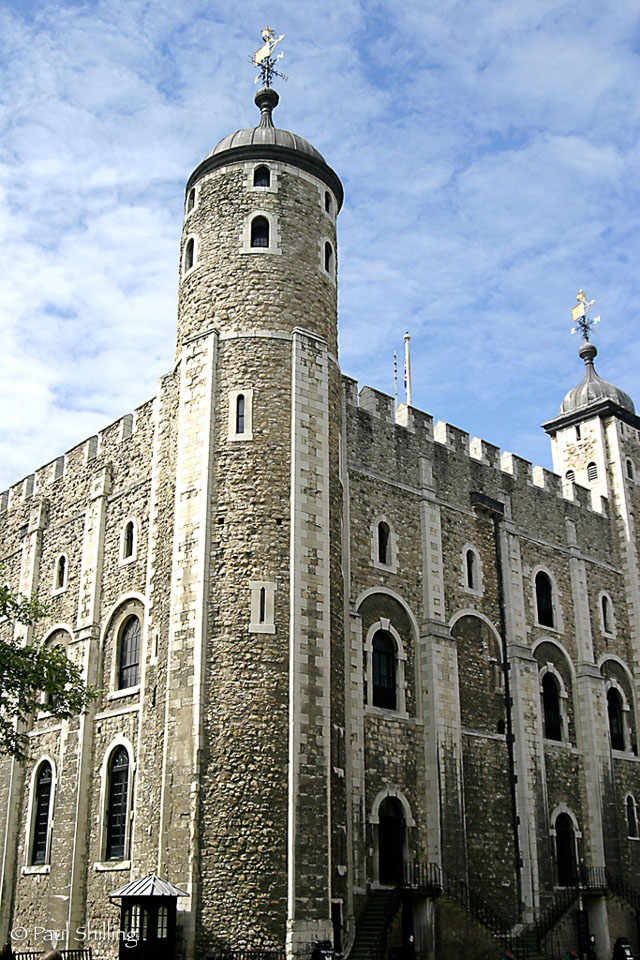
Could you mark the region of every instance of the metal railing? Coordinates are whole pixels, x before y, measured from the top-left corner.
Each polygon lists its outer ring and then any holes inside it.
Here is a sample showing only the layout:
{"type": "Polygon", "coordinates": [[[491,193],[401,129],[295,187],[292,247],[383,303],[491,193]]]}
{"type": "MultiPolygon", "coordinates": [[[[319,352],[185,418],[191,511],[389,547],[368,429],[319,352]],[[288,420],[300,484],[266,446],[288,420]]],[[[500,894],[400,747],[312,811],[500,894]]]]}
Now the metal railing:
{"type": "MultiPolygon", "coordinates": [[[[93,960],[91,947],[84,948],[64,949],[59,949],[60,954],[64,960],[93,960]]],[[[14,951],[13,956],[14,960],[36,960],[48,952],[52,948],[48,947],[43,950],[30,951],[14,951]]]]}
{"type": "Polygon", "coordinates": [[[279,949],[263,948],[231,949],[221,948],[214,948],[209,950],[205,956],[205,960],[286,960],[286,952],[284,948],[279,949]]]}

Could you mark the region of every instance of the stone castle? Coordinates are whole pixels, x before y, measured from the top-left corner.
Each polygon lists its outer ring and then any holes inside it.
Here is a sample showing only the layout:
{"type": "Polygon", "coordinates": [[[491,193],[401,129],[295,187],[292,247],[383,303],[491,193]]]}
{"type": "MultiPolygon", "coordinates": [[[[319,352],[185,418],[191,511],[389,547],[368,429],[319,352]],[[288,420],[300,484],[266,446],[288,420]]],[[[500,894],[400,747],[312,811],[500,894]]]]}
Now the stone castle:
{"type": "Polygon", "coordinates": [[[580,350],[587,372],[545,427],[551,438],[556,475],[433,418],[343,375],[337,362],[337,217],[344,198],[340,179],[309,142],[272,124],[278,94],[268,85],[256,95],[260,124],[224,138],[189,176],[181,246],[176,361],[152,399],[0,495],[0,557],[10,589],[47,599],[51,614],[32,628],[18,627],[26,643],[60,644],[101,694],[84,715],[60,722],[51,716],[45,697],[29,731],[30,761],[0,760],[0,944],[13,935],[15,949],[38,949],[51,929],[63,945],[78,946],[76,931],[89,927],[94,960],[128,957],[185,958],[232,955],[307,957],[322,940],[355,960],[390,957],[497,957],[509,946],[517,957],[551,957],[594,936],[596,956],[607,960],[618,936],[637,944],[640,770],[636,713],[640,654],[639,544],[635,518],[640,507],[640,420],[629,397],[597,375],[588,338],[580,350]]]}

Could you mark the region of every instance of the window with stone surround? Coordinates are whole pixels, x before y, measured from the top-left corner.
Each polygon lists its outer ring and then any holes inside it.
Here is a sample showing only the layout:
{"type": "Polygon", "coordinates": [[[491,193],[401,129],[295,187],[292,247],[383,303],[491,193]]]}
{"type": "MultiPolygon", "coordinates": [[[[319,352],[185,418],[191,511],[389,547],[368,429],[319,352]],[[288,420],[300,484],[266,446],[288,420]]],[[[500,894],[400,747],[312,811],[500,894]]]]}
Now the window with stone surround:
{"type": "Polygon", "coordinates": [[[56,561],[54,569],[54,576],[52,590],[52,595],[58,594],[66,590],[67,585],[68,567],[68,559],[65,554],[61,554],[56,561]]]}
{"type": "Polygon", "coordinates": [[[188,194],[187,205],[187,214],[191,213],[195,209],[196,203],[196,187],[192,187],[188,194]]]}
{"type": "Polygon", "coordinates": [[[249,581],[250,593],[250,619],[249,632],[254,633],[268,633],[272,634],[276,633],[275,622],[275,597],[276,585],[275,581],[249,581]]]}
{"type": "Polygon", "coordinates": [[[120,565],[127,564],[135,561],[137,554],[137,534],[136,523],[133,518],[127,519],[122,528],[120,538],[120,565]]]}
{"type": "Polygon", "coordinates": [[[562,717],[560,703],[560,687],[557,678],[549,670],[542,678],[541,689],[543,709],[543,716],[544,736],[546,740],[562,741],[562,717]]]}
{"type": "Polygon", "coordinates": [[[588,482],[596,482],[598,475],[597,466],[595,462],[592,461],[587,464],[587,476],[588,482]]]}
{"type": "Polygon", "coordinates": [[[105,813],[105,861],[120,861],[125,859],[126,853],[129,788],[129,756],[125,746],[119,746],[113,751],[109,760],[108,770],[107,803],[105,813]]]}
{"type": "Polygon", "coordinates": [[[28,864],[36,867],[48,864],[50,848],[50,831],[52,816],[53,786],[54,779],[52,763],[47,759],[43,759],[36,767],[32,781],[31,820],[31,828],[28,846],[29,852],[28,864]]]}
{"type": "Polygon", "coordinates": [[[632,460],[629,458],[627,458],[626,463],[626,471],[628,479],[633,480],[634,478],[634,466],[632,460]]]}
{"type": "Polygon", "coordinates": [[[197,258],[197,250],[195,237],[191,236],[187,238],[184,249],[183,262],[183,276],[185,276],[193,270],[196,264],[197,258]]]}
{"type": "Polygon", "coordinates": [[[263,216],[255,216],[251,223],[251,248],[269,248],[270,233],[268,220],[263,216]]]}
{"type": "Polygon", "coordinates": [[[266,188],[270,187],[271,183],[270,170],[266,165],[262,164],[255,168],[253,176],[253,186],[266,188]]]}
{"type": "Polygon", "coordinates": [[[481,596],[483,591],[482,576],[482,566],[478,552],[473,545],[468,543],[464,545],[462,552],[462,584],[465,590],[477,596],[481,596]]]}
{"type": "Polygon", "coordinates": [[[625,802],[627,826],[627,836],[631,839],[639,839],[638,830],[637,808],[635,799],[633,795],[628,794],[625,802]]]}
{"type": "Polygon", "coordinates": [[[608,593],[603,591],[600,595],[600,612],[601,622],[600,624],[602,632],[607,636],[614,636],[616,632],[615,627],[615,619],[612,601],[608,593]]]}
{"type": "Polygon", "coordinates": [[[365,672],[364,685],[367,706],[404,713],[406,709],[405,682],[405,670],[406,656],[402,639],[388,619],[382,618],[369,629],[365,643],[363,663],[365,672]]]}
{"type": "Polygon", "coordinates": [[[623,700],[619,690],[612,686],[607,690],[607,706],[610,740],[612,750],[625,751],[625,729],[623,709],[623,700]]]}
{"type": "Polygon", "coordinates": [[[536,617],[538,625],[556,628],[554,612],[553,591],[551,579],[548,573],[542,570],[536,573],[535,580],[536,617]]]}
{"type": "MultiPolygon", "coordinates": [[[[71,638],[69,633],[63,629],[55,629],[49,636],[45,638],[44,643],[51,649],[59,649],[66,657],[66,650],[71,638]]],[[[56,706],[56,699],[55,695],[44,690],[42,700],[42,707],[44,711],[49,711],[56,706]]]]}
{"type": "Polygon", "coordinates": [[[371,531],[371,556],[373,564],[376,568],[396,572],[397,568],[397,542],[393,526],[386,516],[378,517],[374,521],[371,531]]]}
{"type": "Polygon", "coordinates": [[[118,690],[131,688],[138,684],[141,640],[141,623],[137,616],[131,616],[125,622],[121,629],[119,638],[118,679],[118,690]]]}
{"type": "Polygon", "coordinates": [[[252,412],[253,390],[250,386],[229,391],[228,426],[228,441],[246,441],[253,440],[252,421],[253,421],[252,412]]]}

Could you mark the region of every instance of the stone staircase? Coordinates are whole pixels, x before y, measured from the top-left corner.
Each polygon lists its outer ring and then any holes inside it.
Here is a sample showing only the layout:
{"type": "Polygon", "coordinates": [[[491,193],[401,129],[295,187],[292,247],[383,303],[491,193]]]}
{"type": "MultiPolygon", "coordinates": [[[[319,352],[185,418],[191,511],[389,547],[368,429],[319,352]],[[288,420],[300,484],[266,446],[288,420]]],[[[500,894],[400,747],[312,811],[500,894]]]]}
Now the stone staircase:
{"type": "Polygon", "coordinates": [[[400,899],[398,889],[394,888],[373,890],[368,898],[364,909],[356,923],[356,932],[353,946],[349,955],[349,960],[381,960],[385,957],[388,929],[393,919],[400,906],[400,899]]]}

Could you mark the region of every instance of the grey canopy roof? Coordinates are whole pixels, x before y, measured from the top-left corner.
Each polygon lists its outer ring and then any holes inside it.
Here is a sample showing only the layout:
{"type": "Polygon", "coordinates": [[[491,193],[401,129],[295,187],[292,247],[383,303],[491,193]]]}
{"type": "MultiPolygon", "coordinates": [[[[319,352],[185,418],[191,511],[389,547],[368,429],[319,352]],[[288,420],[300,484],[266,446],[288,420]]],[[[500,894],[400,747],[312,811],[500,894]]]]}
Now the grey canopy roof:
{"type": "Polygon", "coordinates": [[[566,394],[562,402],[558,416],[569,415],[580,411],[604,400],[610,400],[630,413],[635,414],[634,403],[629,395],[614,385],[602,379],[595,370],[593,361],[597,353],[596,347],[591,343],[587,341],[579,348],[579,354],[585,361],[585,374],[581,382],[566,394]]]}
{"type": "Polygon", "coordinates": [[[115,891],[109,894],[110,899],[129,897],[146,897],[150,896],[163,897],[184,897],[189,896],[189,894],[167,881],[152,873],[143,877],[132,881],[115,891]]]}

